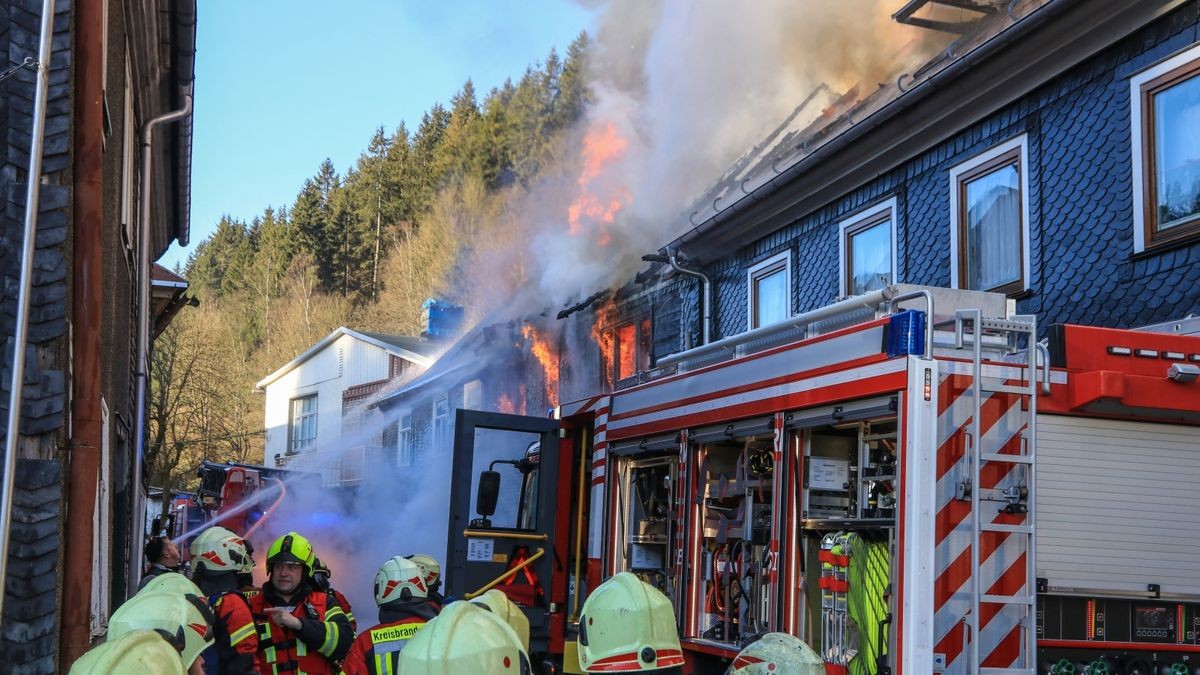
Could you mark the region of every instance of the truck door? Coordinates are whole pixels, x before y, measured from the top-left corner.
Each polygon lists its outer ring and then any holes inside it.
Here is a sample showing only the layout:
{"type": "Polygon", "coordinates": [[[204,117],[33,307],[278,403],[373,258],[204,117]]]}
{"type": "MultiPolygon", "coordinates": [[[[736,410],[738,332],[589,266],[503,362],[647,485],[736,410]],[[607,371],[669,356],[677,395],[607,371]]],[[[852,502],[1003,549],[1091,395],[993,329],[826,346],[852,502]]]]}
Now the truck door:
{"type": "Polygon", "coordinates": [[[451,486],[447,558],[446,595],[452,598],[470,600],[492,588],[498,588],[524,609],[530,623],[531,651],[545,651],[549,635],[549,606],[552,572],[562,572],[563,561],[555,560],[552,538],[555,522],[559,459],[558,420],[461,409],[457,411],[451,486]]]}

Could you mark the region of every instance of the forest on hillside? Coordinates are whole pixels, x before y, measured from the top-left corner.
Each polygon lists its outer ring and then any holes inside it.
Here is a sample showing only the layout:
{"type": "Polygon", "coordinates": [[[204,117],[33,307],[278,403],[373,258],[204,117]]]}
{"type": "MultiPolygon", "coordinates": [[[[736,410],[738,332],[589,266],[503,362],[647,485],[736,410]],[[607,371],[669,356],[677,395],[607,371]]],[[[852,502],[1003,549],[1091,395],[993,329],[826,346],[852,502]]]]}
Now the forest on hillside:
{"type": "Polygon", "coordinates": [[[181,312],[154,342],[147,469],[149,483],[170,492],[188,487],[201,459],[256,462],[262,455],[263,401],[254,384],[341,325],[379,332],[417,335],[421,330],[421,303],[432,296],[465,305],[469,319],[487,310],[484,299],[525,282],[522,261],[517,258],[499,277],[480,261],[494,252],[494,244],[514,236],[517,205],[533,186],[560,171],[566,144],[591,95],[585,75],[590,39],[582,33],[561,56],[554,50],[518,78],[479,97],[469,79],[447,105],[433,104],[415,129],[378,127],[354,165],[340,170],[326,159],[300,187],[293,203],[269,207],[248,221],[224,216],[210,237],[198,244],[182,271],[200,305],[181,312]]]}

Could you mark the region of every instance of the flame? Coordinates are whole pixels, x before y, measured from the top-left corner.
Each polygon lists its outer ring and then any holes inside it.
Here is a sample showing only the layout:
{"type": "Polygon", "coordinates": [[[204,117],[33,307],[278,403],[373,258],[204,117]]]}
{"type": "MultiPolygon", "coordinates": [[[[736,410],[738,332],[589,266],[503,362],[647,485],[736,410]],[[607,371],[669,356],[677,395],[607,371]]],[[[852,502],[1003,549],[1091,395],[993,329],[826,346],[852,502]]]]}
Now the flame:
{"type": "Polygon", "coordinates": [[[615,298],[610,296],[605,302],[597,307],[593,324],[591,328],[591,337],[600,349],[600,359],[601,379],[605,387],[612,388],[611,376],[613,368],[614,346],[612,333],[604,329],[607,317],[615,310],[616,303],[615,298]]]}
{"type": "Polygon", "coordinates": [[[530,343],[530,349],[532,354],[541,366],[545,374],[546,382],[546,403],[554,406],[557,402],[557,392],[559,372],[558,355],[531,324],[524,324],[522,328],[522,334],[530,343]]]}
{"type": "Polygon", "coordinates": [[[528,400],[526,384],[523,382],[519,384],[519,397],[520,405],[517,414],[522,415],[527,415],[527,404],[528,400]]]}
{"type": "Polygon", "coordinates": [[[498,412],[506,414],[515,414],[516,409],[512,399],[508,396],[507,392],[501,393],[501,394],[497,404],[498,412]]]}
{"type": "Polygon", "coordinates": [[[622,185],[607,185],[603,179],[607,168],[624,157],[628,148],[628,140],[621,135],[613,121],[592,126],[584,137],[582,151],[583,167],[577,180],[579,195],[567,210],[570,235],[579,235],[583,230],[585,222],[594,223],[598,229],[597,243],[605,247],[611,240],[611,234],[606,226],[614,222],[617,213],[632,201],[631,191],[622,185]]]}

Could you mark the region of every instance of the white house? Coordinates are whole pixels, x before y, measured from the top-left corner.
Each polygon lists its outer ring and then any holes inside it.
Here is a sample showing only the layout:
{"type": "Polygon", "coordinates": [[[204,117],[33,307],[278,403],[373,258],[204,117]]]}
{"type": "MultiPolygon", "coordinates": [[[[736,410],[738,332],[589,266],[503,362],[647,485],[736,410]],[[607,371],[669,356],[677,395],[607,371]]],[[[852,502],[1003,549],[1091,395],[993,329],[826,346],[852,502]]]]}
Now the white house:
{"type": "Polygon", "coordinates": [[[256,388],[265,393],[265,441],[264,464],[279,466],[295,463],[299,468],[324,472],[327,485],[360,481],[364,456],[378,449],[381,430],[365,428],[358,405],[391,382],[401,382],[429,367],[437,351],[445,345],[424,338],[366,332],[340,327],[291,361],[257,383],[256,388]]]}

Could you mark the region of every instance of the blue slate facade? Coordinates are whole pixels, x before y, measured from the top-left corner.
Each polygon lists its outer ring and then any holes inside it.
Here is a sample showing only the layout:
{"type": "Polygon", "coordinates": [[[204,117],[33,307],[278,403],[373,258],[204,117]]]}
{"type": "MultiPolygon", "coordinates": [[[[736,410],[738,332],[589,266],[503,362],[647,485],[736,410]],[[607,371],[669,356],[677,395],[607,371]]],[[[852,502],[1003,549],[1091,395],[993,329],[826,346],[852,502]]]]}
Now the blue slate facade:
{"type": "MultiPolygon", "coordinates": [[[[1017,296],[1017,312],[1037,314],[1042,325],[1065,322],[1116,327],[1132,327],[1180,318],[1200,311],[1200,238],[1169,248],[1134,255],[1134,189],[1130,91],[1130,76],[1200,41],[1200,6],[1190,2],[1046,83],[1030,94],[973,123],[951,137],[819,209],[705,267],[713,280],[716,323],[713,340],[747,330],[747,271],[752,265],[786,250],[790,254],[792,274],[791,313],[800,313],[832,303],[839,295],[838,244],[839,222],[863,209],[893,197],[897,204],[897,282],[951,286],[950,169],[1008,140],[1027,136],[1031,275],[1029,292],[1017,296]]],[[[682,334],[696,331],[694,282],[682,283],[684,303],[680,325],[656,324],[656,348],[669,353],[673,344],[684,345],[682,334]]]]}

